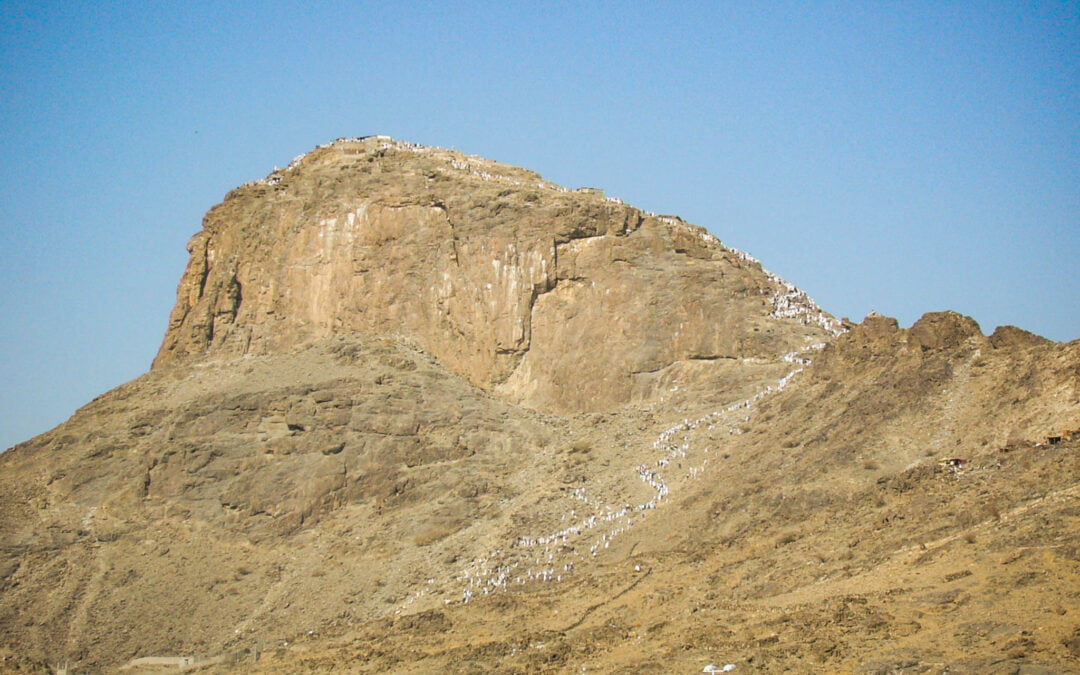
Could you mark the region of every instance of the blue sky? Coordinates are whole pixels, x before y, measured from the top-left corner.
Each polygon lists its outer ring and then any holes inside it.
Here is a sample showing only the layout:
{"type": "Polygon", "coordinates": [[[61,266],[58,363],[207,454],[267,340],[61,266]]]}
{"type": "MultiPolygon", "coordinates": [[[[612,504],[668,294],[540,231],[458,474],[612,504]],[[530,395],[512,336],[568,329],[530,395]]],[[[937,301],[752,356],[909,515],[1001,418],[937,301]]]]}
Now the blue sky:
{"type": "Polygon", "coordinates": [[[804,288],[833,314],[860,319],[873,309],[910,324],[926,311],[953,309],[975,317],[986,331],[1012,323],[1057,340],[1080,339],[1080,3],[950,2],[387,3],[189,2],[92,3],[3,0],[0,11],[0,449],[45,431],[97,395],[146,371],[164,333],[191,235],[199,229],[202,215],[229,190],[335,137],[381,133],[525,166],[566,187],[594,186],[647,210],[680,215],[762,260],[766,267],[804,288]]]}

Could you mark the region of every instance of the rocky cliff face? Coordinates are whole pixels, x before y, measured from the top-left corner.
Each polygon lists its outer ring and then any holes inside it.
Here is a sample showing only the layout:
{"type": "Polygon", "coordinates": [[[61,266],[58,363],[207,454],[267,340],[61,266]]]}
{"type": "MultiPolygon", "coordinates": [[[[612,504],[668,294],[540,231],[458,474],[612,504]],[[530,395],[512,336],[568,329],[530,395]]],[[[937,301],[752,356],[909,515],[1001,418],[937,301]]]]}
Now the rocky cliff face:
{"type": "Polygon", "coordinates": [[[704,230],[675,218],[648,214],[591,190],[567,191],[528,171],[449,151],[372,137],[322,146],[266,179],[237,189],[207,215],[203,229],[189,244],[191,256],[155,367],[272,352],[319,338],[350,333],[399,335],[412,338],[454,372],[513,401],[552,411],[593,410],[656,396],[665,370],[686,362],[747,358],[774,358],[831,336],[837,323],[791,285],[765,272],[755,260],[726,247],[704,230]]]}

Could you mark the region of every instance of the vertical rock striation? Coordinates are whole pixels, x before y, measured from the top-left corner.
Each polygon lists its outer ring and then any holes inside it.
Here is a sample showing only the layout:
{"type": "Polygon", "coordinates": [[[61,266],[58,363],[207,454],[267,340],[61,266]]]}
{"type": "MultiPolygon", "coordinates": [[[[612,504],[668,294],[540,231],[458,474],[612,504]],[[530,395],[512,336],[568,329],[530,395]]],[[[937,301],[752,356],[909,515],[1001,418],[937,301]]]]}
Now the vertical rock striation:
{"type": "Polygon", "coordinates": [[[656,394],[652,376],[680,361],[776,357],[827,337],[837,324],[796,288],[763,270],[757,261],[722,244],[704,230],[675,218],[646,213],[593,190],[568,191],[529,171],[445,150],[370,137],[337,141],[298,158],[287,168],[232,192],[206,216],[203,229],[189,243],[191,257],[155,368],[202,359],[269,353],[331,335],[349,333],[394,335],[411,339],[467,380],[516,402],[554,411],[597,410],[656,394]]]}

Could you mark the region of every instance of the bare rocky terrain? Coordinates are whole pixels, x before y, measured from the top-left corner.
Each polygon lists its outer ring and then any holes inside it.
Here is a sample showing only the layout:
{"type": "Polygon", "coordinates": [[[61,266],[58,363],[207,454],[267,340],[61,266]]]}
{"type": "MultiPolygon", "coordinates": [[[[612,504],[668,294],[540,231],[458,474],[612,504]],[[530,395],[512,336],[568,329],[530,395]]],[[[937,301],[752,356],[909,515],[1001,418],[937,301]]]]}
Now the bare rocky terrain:
{"type": "Polygon", "coordinates": [[[151,672],[180,668],[214,672],[691,672],[714,671],[1055,673],[1080,672],[1080,340],[1057,344],[1010,326],[985,335],[973,320],[952,312],[930,313],[906,330],[885,316],[842,324],[752,258],[678,218],[646,213],[592,190],[566,191],[529,171],[450,151],[373,137],[338,140],[227,196],[196,235],[161,350],[150,373],[93,400],[62,426],[0,454],[0,671],[151,672]]]}

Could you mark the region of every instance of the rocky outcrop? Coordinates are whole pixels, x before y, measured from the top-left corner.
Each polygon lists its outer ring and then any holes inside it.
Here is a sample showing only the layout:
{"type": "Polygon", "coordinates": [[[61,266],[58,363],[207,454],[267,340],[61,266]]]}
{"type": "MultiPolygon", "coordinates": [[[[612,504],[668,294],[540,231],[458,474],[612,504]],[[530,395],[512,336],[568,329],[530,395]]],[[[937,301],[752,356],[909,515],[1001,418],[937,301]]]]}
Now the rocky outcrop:
{"type": "Polygon", "coordinates": [[[924,351],[939,351],[943,349],[954,348],[977,336],[982,344],[983,335],[979,326],[972,318],[964,316],[956,312],[947,311],[924,314],[910,329],[910,333],[924,351]]]}
{"type": "Polygon", "coordinates": [[[825,347],[808,375],[822,389],[810,389],[805,393],[825,410],[842,411],[843,424],[861,429],[891,420],[894,430],[882,436],[891,436],[890,453],[895,453],[896,445],[919,445],[912,430],[922,425],[929,432],[921,441],[924,447],[942,445],[942,434],[953,444],[980,428],[980,444],[997,447],[1019,438],[1035,443],[1064,430],[1080,427],[1080,341],[1059,344],[1014,327],[1001,327],[987,338],[973,319],[952,311],[926,313],[908,329],[901,329],[894,318],[873,314],[825,347]],[[835,399],[841,383],[865,388],[842,403],[835,399]],[[935,419],[935,425],[916,424],[913,418],[935,419]]]}
{"type": "Polygon", "coordinates": [[[449,151],[373,137],[338,141],[297,159],[290,167],[236,190],[206,216],[203,229],[189,244],[191,256],[155,367],[249,354],[269,353],[333,334],[397,335],[414,340],[454,372],[513,401],[549,410],[597,410],[656,394],[650,384],[657,372],[683,361],[778,356],[827,337],[837,323],[795,288],[763,270],[757,261],[725,246],[704,230],[674,218],[648,214],[594,190],[567,191],[530,172],[449,151]]]}
{"type": "Polygon", "coordinates": [[[999,326],[989,337],[990,343],[996,348],[1006,348],[1022,346],[1033,347],[1045,347],[1053,342],[1046,338],[1014,326],[999,326]]]}

